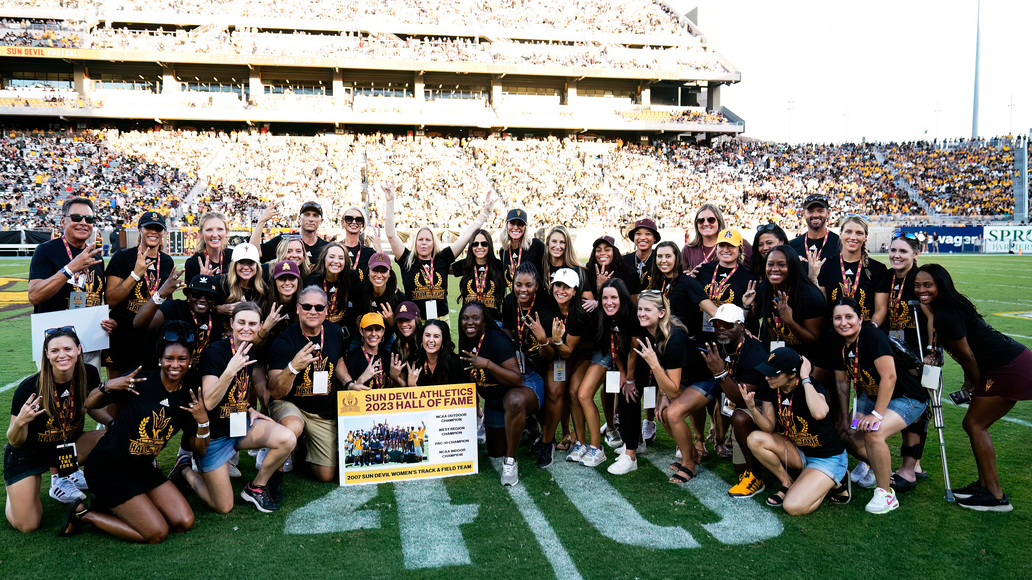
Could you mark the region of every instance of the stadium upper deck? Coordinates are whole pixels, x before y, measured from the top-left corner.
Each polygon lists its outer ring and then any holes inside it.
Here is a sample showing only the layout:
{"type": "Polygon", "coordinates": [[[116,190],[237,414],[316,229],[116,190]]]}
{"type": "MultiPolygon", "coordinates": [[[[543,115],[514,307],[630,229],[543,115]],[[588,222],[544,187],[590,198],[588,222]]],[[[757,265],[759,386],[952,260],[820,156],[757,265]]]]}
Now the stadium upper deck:
{"type": "Polygon", "coordinates": [[[0,8],[0,19],[47,18],[69,38],[79,39],[78,48],[52,48],[69,44],[17,43],[17,25],[10,25],[0,52],[0,115],[51,116],[72,119],[155,119],[172,126],[202,122],[356,124],[425,127],[462,127],[497,131],[526,129],[604,132],[692,134],[700,138],[743,132],[743,122],[719,103],[721,86],[738,82],[742,74],[719,54],[708,49],[706,39],[690,19],[650,0],[586,0],[548,5],[539,0],[501,3],[392,2],[388,7],[366,0],[351,3],[164,0],[130,4],[15,0],[0,8]]]}

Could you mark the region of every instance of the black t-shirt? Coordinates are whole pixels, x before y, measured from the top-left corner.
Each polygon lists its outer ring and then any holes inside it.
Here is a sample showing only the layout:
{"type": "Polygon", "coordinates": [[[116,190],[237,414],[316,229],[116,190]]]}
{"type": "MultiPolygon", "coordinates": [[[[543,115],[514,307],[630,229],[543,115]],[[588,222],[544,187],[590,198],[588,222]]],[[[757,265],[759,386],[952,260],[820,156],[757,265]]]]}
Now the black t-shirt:
{"type": "MultiPolygon", "coordinates": [[[[936,334],[937,343],[949,352],[951,342],[965,337],[982,374],[1006,365],[1023,352],[1026,347],[996,330],[981,318],[972,316],[966,317],[953,309],[943,308],[936,308],[933,317],[933,323],[936,334]]],[[[950,352],[951,356],[956,356],[950,352]]]]}
{"type": "MultiPolygon", "coordinates": [[[[38,415],[29,423],[27,437],[23,444],[17,449],[26,453],[44,452],[51,453],[58,444],[75,441],[83,432],[85,415],[84,400],[77,400],[72,388],[72,382],[55,384],[55,402],[59,408],[74,409],[72,413],[65,412],[60,418],[56,412],[54,416],[48,416],[45,412],[38,415]]],[[[14,393],[11,408],[11,416],[18,416],[23,406],[32,394],[38,393],[38,381],[40,374],[36,373],[23,380],[14,393]]],[[[93,365],[85,365],[87,382],[86,387],[87,395],[101,384],[98,370],[93,365]]]]}
{"type": "Polygon", "coordinates": [[[406,267],[411,251],[406,249],[396,261],[399,265],[407,299],[416,303],[420,308],[421,316],[424,320],[428,319],[428,304],[432,299],[436,305],[436,318],[447,316],[449,312],[447,300],[448,296],[448,284],[450,267],[455,258],[449,245],[442,249],[430,260],[413,259],[411,267],[406,267]]]}
{"type": "Polygon", "coordinates": [[[432,372],[426,362],[425,357],[418,358],[416,362],[423,368],[417,380],[417,386],[431,386],[457,384],[467,383],[470,382],[470,373],[464,370],[462,362],[458,357],[448,354],[449,361],[446,369],[442,359],[439,358],[436,368],[432,372]]]}
{"type": "Polygon", "coordinates": [[[669,301],[672,315],[679,319],[695,336],[699,336],[702,323],[702,312],[699,306],[700,302],[708,298],[701,284],[694,278],[681,274],[676,277],[671,284],[670,279],[663,279],[661,291],[669,301]]]}
{"type": "MultiPolygon", "coordinates": [[[[590,358],[595,349],[594,338],[598,332],[599,316],[595,313],[589,313],[580,308],[572,308],[564,321],[565,325],[564,341],[569,337],[579,337],[579,340],[571,356],[586,360],[590,358]]],[[[562,320],[562,316],[557,307],[554,315],[562,320]]],[[[551,339],[551,328],[546,328],[546,333],[551,339]]]]}
{"type": "MultiPolygon", "coordinates": [[[[115,332],[121,334],[127,334],[132,332],[132,323],[136,314],[142,306],[170,275],[174,267],[173,259],[167,254],[160,252],[158,261],[149,265],[147,271],[140,281],[136,282],[128,295],[118,304],[111,307],[111,317],[118,322],[115,332]]],[[[124,280],[130,277],[135,267],[139,251],[136,246],[118,251],[112,256],[105,272],[106,276],[113,276],[124,280]]]]}
{"type": "MultiPolygon", "coordinates": [[[[360,340],[359,326],[362,316],[369,312],[382,313],[381,309],[384,304],[390,304],[392,311],[396,312],[397,306],[407,299],[401,291],[395,291],[393,295],[386,293],[378,297],[371,294],[373,289],[368,281],[357,287],[353,293],[353,299],[349,300],[349,307],[348,328],[351,339],[360,340]]],[[[389,342],[396,331],[394,326],[388,325],[385,329],[385,333],[382,341],[385,343],[389,342]]]]}
{"type": "MultiPolygon", "coordinates": [[[[516,352],[511,340],[502,331],[488,327],[479,348],[474,353],[501,366],[507,361],[516,357],[516,352]]],[[[501,385],[491,372],[486,369],[474,369],[468,371],[469,381],[476,383],[478,394],[486,401],[500,402],[510,387],[501,385]]]]}
{"type": "MultiPolygon", "coordinates": [[[[661,367],[665,370],[682,369],[680,384],[689,385],[699,381],[713,378],[704,362],[701,363],[702,371],[695,367],[697,362],[690,357],[689,348],[699,353],[694,341],[683,331],[673,327],[665,349],[658,359],[661,367]],[[693,374],[703,377],[692,381],[693,374]]],[[[649,386],[658,386],[649,365],[638,355],[632,352],[632,356],[638,357],[635,368],[635,384],[639,390],[649,386]]],[[[637,340],[644,342],[647,338],[653,349],[659,354],[659,348],[656,338],[641,328],[640,333],[633,341],[633,345],[637,348],[637,340]]]]}
{"type": "Polygon", "coordinates": [[[881,377],[875,364],[876,359],[885,356],[892,357],[896,373],[896,384],[891,398],[907,397],[921,401],[926,401],[928,397],[918,378],[901,368],[894,356],[891,344],[887,335],[872,327],[862,327],[857,340],[851,345],[845,346],[844,341],[839,340],[841,355],[835,358],[835,370],[844,371],[857,390],[865,392],[872,400],[878,396],[881,377]]]}
{"type": "MultiPolygon", "coordinates": [[[[342,358],[343,342],[342,334],[339,325],[323,323],[321,357],[294,375],[291,389],[280,399],[292,403],[302,410],[325,419],[332,419],[336,417],[336,392],[339,386],[335,376],[335,368],[342,358]],[[328,394],[313,394],[313,372],[326,370],[329,374],[328,394]]],[[[268,369],[291,373],[287,366],[297,353],[309,342],[320,344],[320,336],[309,338],[303,334],[299,323],[294,323],[276,338],[270,351],[268,369]]]]}
{"type": "Polygon", "coordinates": [[[554,318],[558,315],[558,310],[551,297],[539,290],[529,312],[518,306],[516,294],[509,294],[503,302],[503,329],[511,331],[515,348],[524,353],[527,368],[522,370],[526,372],[533,368],[540,374],[545,373],[552,359],[545,360],[540,353],[540,349],[549,343],[539,344],[529,325],[525,325],[518,320],[521,314],[527,314],[533,319],[535,314],[540,317],[541,324],[549,342],[554,318]]]}
{"type": "Polygon", "coordinates": [[[839,254],[841,246],[840,237],[833,232],[828,231],[825,238],[811,239],[807,237],[807,232],[790,241],[789,245],[805,260],[809,249],[816,249],[820,250],[819,257],[824,259],[829,263],[835,260],[839,254]]]}
{"type": "Polygon", "coordinates": [[[656,253],[654,248],[643,262],[638,259],[636,251],[630,252],[621,256],[622,261],[628,270],[635,279],[635,289],[631,294],[636,294],[640,289],[652,287],[652,273],[654,266],[656,253]]]}
{"type": "MultiPolygon", "coordinates": [[[[505,273],[506,284],[512,288],[513,280],[513,275],[516,269],[523,263],[531,263],[540,272],[543,257],[545,253],[545,247],[543,241],[533,237],[529,248],[525,250],[521,248],[515,251],[510,248],[499,248],[499,257],[502,263],[505,273]]],[[[525,235],[529,235],[528,231],[525,235]]]]}
{"type": "Polygon", "coordinates": [[[879,293],[889,293],[892,281],[892,276],[885,265],[873,259],[869,259],[867,267],[861,267],[862,261],[844,262],[839,259],[833,259],[824,263],[818,276],[818,285],[824,288],[827,293],[828,315],[828,324],[831,325],[832,313],[835,302],[845,294],[845,286],[847,282],[852,286],[858,284],[852,295],[860,304],[864,320],[871,320],[875,309],[875,295],[879,293]]]}
{"type": "Polygon", "coordinates": [[[180,408],[190,405],[191,399],[190,392],[197,389],[198,385],[185,383],[175,391],[169,393],[161,383],[161,372],[145,370],[136,375],[137,383],[135,387],[138,395],[123,391],[111,391],[104,403],[119,403],[119,412],[114,421],[91,453],[90,460],[97,456],[105,455],[117,464],[133,468],[148,467],[174,435],[181,430],[192,437],[196,432],[197,424],[192,415],[180,408]]]}
{"type": "MultiPolygon", "coordinates": [[[[808,457],[826,458],[836,456],[845,450],[844,444],[840,438],[830,412],[821,420],[815,419],[807,405],[804,385],[800,384],[789,393],[777,392],[773,403],[776,417],[777,428],[783,429],[787,438],[808,457]]],[[[818,381],[812,379],[812,387],[828,401],[827,392],[818,381]]]]}
{"type": "MultiPolygon", "coordinates": [[[[184,265],[184,274],[183,281],[188,284],[193,278],[201,273],[202,257],[204,264],[208,265],[208,258],[206,253],[195,253],[188,258],[184,265]]],[[[219,259],[210,263],[212,276],[218,276],[224,274],[231,262],[231,256],[229,252],[223,249],[219,259]]]]}
{"type": "MultiPolygon", "coordinates": [[[[87,293],[85,306],[90,307],[104,304],[104,293],[105,279],[103,262],[100,262],[66,281],[54,295],[34,307],[33,313],[55,312],[68,309],[70,294],[78,288],[87,293]]],[[[30,261],[29,280],[46,280],[55,274],[82,252],[91,249],[88,244],[81,250],[68,244],[66,249],[63,237],[45,242],[37,246],[30,261]]]]}
{"type": "MultiPolygon", "coordinates": [[[[276,259],[276,252],[280,243],[283,239],[283,234],[279,234],[269,240],[261,243],[260,249],[262,262],[270,262],[276,259]]],[[[329,242],[317,236],[315,243],[311,245],[307,244],[303,239],[300,240],[305,250],[310,264],[317,261],[321,251],[329,242]]]]}
{"type": "Polygon", "coordinates": [[[508,287],[503,283],[496,283],[487,272],[487,265],[477,266],[476,276],[465,277],[459,272],[460,279],[459,288],[461,303],[464,304],[473,301],[481,301],[495,320],[500,319],[501,307],[508,287]],[[478,284],[482,285],[482,290],[478,291],[478,284]],[[476,278],[479,277],[480,283],[476,278]]]}
{"type": "MultiPolygon", "coordinates": [[[[897,279],[893,272],[889,272],[889,290],[888,313],[886,328],[891,336],[896,331],[903,331],[903,339],[915,353],[919,354],[923,352],[923,345],[918,343],[917,324],[926,324],[924,315],[919,306],[910,306],[909,301],[917,299],[914,290],[914,280],[916,276],[917,268],[913,266],[903,279],[897,279]]],[[[928,345],[928,338],[924,336],[924,342],[928,345]]]]}
{"type": "Polygon", "coordinates": [[[756,399],[762,401],[774,402],[774,395],[764,375],[755,368],[761,364],[766,363],[769,353],[760,341],[746,335],[737,351],[726,353],[725,361],[731,377],[734,382],[742,384],[748,384],[757,387],[755,391],[756,399]]]}
{"type": "Polygon", "coordinates": [[[182,321],[193,327],[196,339],[195,347],[193,351],[193,360],[199,361],[201,355],[211,343],[221,339],[226,331],[219,317],[214,314],[214,309],[202,316],[197,316],[190,310],[188,300],[166,300],[159,308],[165,321],[182,321]]]}
{"type": "Polygon", "coordinates": [[[715,261],[711,261],[700,266],[695,278],[702,287],[705,297],[710,299],[718,306],[729,303],[742,307],[742,298],[748,288],[748,284],[753,280],[753,276],[743,264],[735,268],[728,268],[721,266],[715,261]]]}
{"type": "MultiPolygon", "coordinates": [[[[769,345],[770,341],[784,341],[786,346],[790,346],[800,354],[814,360],[813,353],[820,349],[818,344],[803,344],[778,314],[777,309],[772,305],[769,312],[764,321],[765,327],[771,331],[765,334],[765,343],[769,345]]],[[[800,283],[796,290],[800,295],[793,305],[792,318],[797,324],[803,325],[807,319],[824,318],[826,310],[824,296],[817,287],[800,283]]],[[[764,296],[763,292],[757,292],[758,296],[764,296]]]]}
{"type": "Polygon", "coordinates": [[[391,360],[390,352],[380,346],[376,355],[369,356],[363,347],[356,349],[345,356],[345,365],[351,378],[355,381],[366,370],[368,366],[374,364],[379,360],[381,364],[381,371],[372,376],[366,385],[373,389],[392,387],[389,375],[391,360]]]}
{"type": "Polygon", "coordinates": [[[354,246],[355,247],[345,246],[350,259],[352,271],[359,281],[363,281],[368,271],[368,262],[371,256],[377,252],[374,249],[364,245],[354,246]]]}
{"type": "Polygon", "coordinates": [[[357,289],[361,281],[358,272],[353,270],[351,272],[341,273],[350,277],[348,286],[350,290],[346,293],[342,289],[338,289],[338,285],[327,282],[322,275],[312,274],[305,278],[302,288],[312,285],[322,288],[327,294],[328,305],[326,321],[336,323],[340,325],[345,325],[351,308],[351,300],[357,293],[357,289]]]}
{"type": "MultiPolygon", "coordinates": [[[[249,405],[253,406],[256,399],[256,392],[254,388],[253,373],[257,365],[252,364],[239,371],[217,405],[209,413],[211,438],[216,439],[230,436],[230,414],[234,412],[246,412],[249,405]]],[[[218,377],[222,375],[233,356],[231,339],[226,338],[215,342],[205,350],[200,360],[199,373],[202,378],[207,375],[218,377]]]]}

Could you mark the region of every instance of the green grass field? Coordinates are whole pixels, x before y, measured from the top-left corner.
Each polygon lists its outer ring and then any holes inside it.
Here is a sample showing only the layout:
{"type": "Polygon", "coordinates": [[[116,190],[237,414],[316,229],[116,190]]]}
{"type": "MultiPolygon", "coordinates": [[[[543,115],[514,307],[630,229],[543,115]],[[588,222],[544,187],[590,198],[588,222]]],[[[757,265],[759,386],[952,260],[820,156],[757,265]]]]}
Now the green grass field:
{"type": "MultiPolygon", "coordinates": [[[[1024,549],[1032,524],[1032,445],[1032,404],[1023,402],[993,428],[1002,483],[1016,509],[1007,514],[970,512],[943,500],[943,478],[934,428],[929,435],[922,465],[932,475],[914,491],[900,496],[901,508],[883,516],[868,515],[863,509],[872,491],[855,490],[853,502],[844,506],[825,503],[812,515],[795,519],[762,504],[767,492],[748,500],[729,500],[724,492],[736,479],[729,461],[709,455],[697,479],[681,487],[667,483],[664,468],[675,452],[672,440],[662,431],[633,474],[615,478],[604,470],[564,465],[561,451],[553,468],[540,471],[528,455],[520,458],[520,485],[502,489],[496,471],[482,450],[479,474],[429,482],[342,489],[291,473],[285,480],[286,505],[275,514],[263,515],[240,503],[228,516],[211,513],[195,495],[188,498],[196,513],[196,528],[156,546],[132,546],[90,529],[70,540],[53,537],[65,510],[43,490],[44,520],[41,529],[26,536],[0,524],[0,569],[4,578],[72,577],[77,578],[353,577],[358,578],[675,578],[691,577],[760,578],[770,576],[793,578],[1029,578],[1024,549]]],[[[999,314],[1032,311],[1032,259],[1013,256],[923,256],[922,260],[944,263],[991,324],[1026,344],[1032,344],[1032,319],[999,314]]],[[[14,385],[34,370],[28,343],[30,308],[24,307],[28,259],[0,259],[0,396],[0,407],[9,409],[14,385]]],[[[964,410],[945,402],[947,452],[954,486],[965,485],[975,478],[974,462],[961,422],[964,410]]],[[[947,361],[946,392],[960,388],[959,366],[947,361]]],[[[243,454],[237,489],[254,473],[253,458],[243,454]]],[[[175,440],[159,459],[166,468],[173,463],[175,440]]],[[[899,436],[889,441],[898,464],[899,436]]],[[[768,492],[778,486],[768,479],[768,492]]]]}

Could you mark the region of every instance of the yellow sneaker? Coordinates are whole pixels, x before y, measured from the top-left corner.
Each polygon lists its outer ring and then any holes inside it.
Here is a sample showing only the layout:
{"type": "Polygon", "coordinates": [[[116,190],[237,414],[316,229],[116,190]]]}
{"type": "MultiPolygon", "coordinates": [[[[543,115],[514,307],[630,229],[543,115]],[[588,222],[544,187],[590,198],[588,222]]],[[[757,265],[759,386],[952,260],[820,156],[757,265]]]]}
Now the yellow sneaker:
{"type": "Polygon", "coordinates": [[[763,491],[765,487],[761,479],[757,477],[750,471],[746,471],[740,475],[739,483],[728,490],[728,496],[735,498],[749,498],[763,491]]]}

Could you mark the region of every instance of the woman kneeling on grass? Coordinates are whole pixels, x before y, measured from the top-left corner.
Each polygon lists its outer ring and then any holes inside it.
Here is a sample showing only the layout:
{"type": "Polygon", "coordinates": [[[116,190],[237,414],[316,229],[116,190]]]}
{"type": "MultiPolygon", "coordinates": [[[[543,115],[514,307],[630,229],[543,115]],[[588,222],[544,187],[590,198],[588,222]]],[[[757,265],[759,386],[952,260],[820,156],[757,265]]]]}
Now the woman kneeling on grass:
{"type": "Polygon", "coordinates": [[[767,377],[775,399],[774,403],[763,401],[761,410],[756,407],[755,394],[740,386],[742,396],[759,430],[751,432],[746,441],[755,457],[782,482],[782,487],[767,499],[768,506],[782,506],[788,515],[804,515],[814,511],[829,492],[838,504],[849,500],[848,486],[835,484],[844,480],[847,467],[847,455],[830,414],[826,391],[820,384],[810,378],[811,364],[790,348],[783,347],[774,350],[765,362],[756,368],[767,377]],[[787,469],[801,470],[800,475],[793,481],[787,469]],[[775,433],[776,429],[782,430],[786,435],[775,433]]]}
{"type": "Polygon", "coordinates": [[[264,390],[264,373],[256,372],[249,354],[262,322],[260,306],[252,302],[241,302],[234,309],[231,321],[232,337],[216,342],[202,354],[200,370],[204,406],[213,410],[210,420],[211,439],[205,454],[196,458],[200,474],[190,469],[190,459],[184,456],[179,458],[169,477],[183,492],[188,484],[217,513],[228,513],[234,505],[233,491],[228,468],[230,459],[241,449],[267,449],[254,480],[244,487],[239,497],[252,504],[261,512],[268,513],[277,510],[282,502],[282,474],[279,470],[296,444],[296,438],[290,430],[257,411],[255,404],[259,390],[264,390]]]}
{"type": "Polygon", "coordinates": [[[929,264],[920,268],[915,278],[915,293],[926,313],[932,317],[936,340],[962,367],[964,374],[963,389],[971,394],[970,404],[963,420],[963,426],[969,437],[978,472],[978,480],[962,488],[952,490],[959,506],[974,510],[1008,512],[1013,509],[1008,497],[1002,491],[997,472],[995,450],[988,429],[1011,410],[1017,401],[1032,400],[1032,351],[994,329],[983,319],[969,299],[958,292],[948,272],[938,264],[929,264]]]}
{"type": "Polygon", "coordinates": [[[199,385],[183,385],[191,360],[194,338],[185,324],[174,321],[164,323],[159,329],[157,348],[159,371],[143,371],[133,376],[113,380],[88,395],[85,405],[89,410],[117,402],[120,406],[117,419],[91,453],[85,466],[85,476],[95,497],[94,507],[101,507],[111,513],[90,510],[80,501],[68,514],[59,535],[72,535],[88,523],[121,539],[141,543],[160,543],[166,539],[170,531],[183,532],[190,530],[194,522],[193,512],[182,495],[154,464],[154,460],[176,433],[183,429],[184,447],[199,455],[206,453],[210,435],[207,411],[199,396],[199,385]]]}

